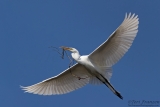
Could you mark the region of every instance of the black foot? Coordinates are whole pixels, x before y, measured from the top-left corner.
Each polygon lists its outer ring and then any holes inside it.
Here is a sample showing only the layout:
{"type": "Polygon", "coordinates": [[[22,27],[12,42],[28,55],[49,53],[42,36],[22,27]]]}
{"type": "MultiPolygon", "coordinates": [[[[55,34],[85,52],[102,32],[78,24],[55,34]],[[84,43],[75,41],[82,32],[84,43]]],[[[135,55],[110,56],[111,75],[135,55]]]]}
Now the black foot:
{"type": "Polygon", "coordinates": [[[116,91],[115,95],[116,94],[120,99],[124,99],[123,98],[120,93],[116,91]]]}

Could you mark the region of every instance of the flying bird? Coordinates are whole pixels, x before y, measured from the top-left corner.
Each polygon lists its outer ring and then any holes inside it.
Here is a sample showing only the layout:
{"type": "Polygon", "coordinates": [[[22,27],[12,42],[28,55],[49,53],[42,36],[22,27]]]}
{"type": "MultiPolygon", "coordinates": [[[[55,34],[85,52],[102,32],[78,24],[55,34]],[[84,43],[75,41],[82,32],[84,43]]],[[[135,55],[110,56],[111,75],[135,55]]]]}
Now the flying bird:
{"type": "Polygon", "coordinates": [[[133,14],[129,13],[130,14],[126,14],[124,20],[120,26],[110,35],[108,39],[97,48],[91,53],[89,55],[85,55],[81,56],[78,50],[74,48],[70,47],[61,47],[65,50],[67,50],[71,52],[72,57],[77,63],[71,67],[67,69],[58,75],[47,79],[43,81],[33,85],[25,87],[21,86],[21,88],[26,91],[25,92],[42,95],[47,95],[64,94],[80,88],[84,86],[89,83],[92,84],[104,84],[116,95],[121,99],[123,99],[122,95],[111,85],[110,80],[110,79],[112,75],[112,67],[115,63],[119,61],[128,50],[132,44],[133,41],[137,34],[138,30],[138,26],[139,22],[138,15],[133,14]]]}

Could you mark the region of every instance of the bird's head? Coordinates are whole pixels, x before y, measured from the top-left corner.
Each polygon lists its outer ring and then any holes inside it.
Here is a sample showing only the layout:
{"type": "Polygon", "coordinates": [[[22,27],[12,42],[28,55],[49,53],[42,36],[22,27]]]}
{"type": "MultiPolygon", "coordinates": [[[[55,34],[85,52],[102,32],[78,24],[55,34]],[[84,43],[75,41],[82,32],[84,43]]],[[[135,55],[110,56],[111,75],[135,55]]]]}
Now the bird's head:
{"type": "Polygon", "coordinates": [[[67,50],[73,53],[79,53],[77,49],[70,47],[61,46],[60,48],[65,49],[63,50],[67,50]]]}

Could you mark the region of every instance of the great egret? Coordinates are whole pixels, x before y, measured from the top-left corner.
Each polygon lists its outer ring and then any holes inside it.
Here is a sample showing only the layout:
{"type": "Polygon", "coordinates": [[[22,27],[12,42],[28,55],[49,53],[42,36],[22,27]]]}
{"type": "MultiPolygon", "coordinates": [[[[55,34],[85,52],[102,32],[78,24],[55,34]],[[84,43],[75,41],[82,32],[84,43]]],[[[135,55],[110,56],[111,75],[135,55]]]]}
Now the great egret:
{"type": "Polygon", "coordinates": [[[115,88],[111,85],[110,80],[110,79],[112,75],[112,71],[111,67],[126,53],[132,44],[133,41],[137,34],[139,21],[138,20],[138,15],[133,14],[129,13],[128,16],[126,13],[124,20],[120,26],[109,36],[109,38],[90,54],[82,56],[80,55],[78,50],[74,48],[70,47],[61,47],[65,50],[71,51],[71,55],[76,62],[77,60],[77,63],[70,68],[67,69],[58,75],[45,80],[36,84],[26,87],[22,87],[22,89],[26,91],[25,92],[37,94],[42,95],[63,94],[67,93],[82,87],[88,83],[95,84],[104,84],[116,95],[120,98],[123,99],[123,98],[119,92],[115,90],[115,88]]]}

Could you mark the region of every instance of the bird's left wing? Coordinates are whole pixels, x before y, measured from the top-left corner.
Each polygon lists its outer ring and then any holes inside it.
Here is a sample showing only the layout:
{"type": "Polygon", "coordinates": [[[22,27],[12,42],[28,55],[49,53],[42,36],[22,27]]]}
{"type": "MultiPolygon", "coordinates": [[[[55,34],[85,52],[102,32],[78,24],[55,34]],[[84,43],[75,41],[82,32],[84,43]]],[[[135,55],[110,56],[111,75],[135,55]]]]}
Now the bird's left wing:
{"type": "Polygon", "coordinates": [[[138,26],[139,22],[138,20],[138,16],[134,14],[132,16],[131,13],[128,15],[126,14],[125,18],[121,25],[111,34],[108,40],[107,40],[96,49],[89,55],[89,59],[98,67],[100,68],[103,67],[110,67],[116,63],[128,50],[132,44],[133,41],[136,36],[136,35],[138,31],[138,26]]]}
{"type": "Polygon", "coordinates": [[[56,76],[45,80],[36,84],[26,87],[22,87],[23,90],[25,90],[25,92],[37,94],[41,95],[45,95],[60,94],[64,94],[72,91],[82,87],[88,83],[89,81],[89,77],[90,75],[87,70],[84,66],[79,64],[75,64],[74,66],[68,69],[56,76]]]}

